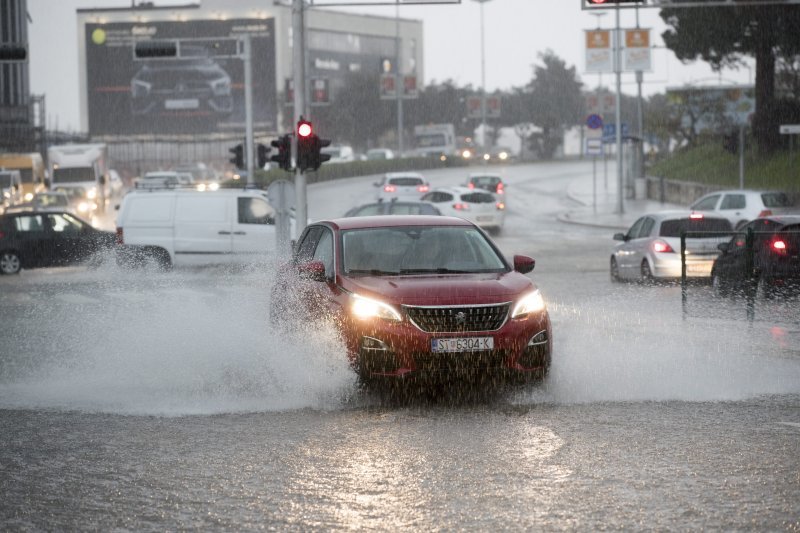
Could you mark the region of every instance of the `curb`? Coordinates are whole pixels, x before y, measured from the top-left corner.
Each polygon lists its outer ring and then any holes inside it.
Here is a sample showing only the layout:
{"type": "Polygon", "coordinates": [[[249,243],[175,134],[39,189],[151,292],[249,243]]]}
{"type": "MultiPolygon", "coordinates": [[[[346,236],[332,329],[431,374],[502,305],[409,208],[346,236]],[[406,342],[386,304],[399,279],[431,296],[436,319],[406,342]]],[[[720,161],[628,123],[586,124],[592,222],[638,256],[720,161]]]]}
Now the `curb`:
{"type": "Polygon", "coordinates": [[[578,225],[588,227],[592,227],[604,229],[619,230],[627,230],[629,226],[610,224],[606,224],[575,219],[571,218],[570,212],[564,212],[566,213],[561,213],[556,217],[557,221],[568,224],[578,225]]]}

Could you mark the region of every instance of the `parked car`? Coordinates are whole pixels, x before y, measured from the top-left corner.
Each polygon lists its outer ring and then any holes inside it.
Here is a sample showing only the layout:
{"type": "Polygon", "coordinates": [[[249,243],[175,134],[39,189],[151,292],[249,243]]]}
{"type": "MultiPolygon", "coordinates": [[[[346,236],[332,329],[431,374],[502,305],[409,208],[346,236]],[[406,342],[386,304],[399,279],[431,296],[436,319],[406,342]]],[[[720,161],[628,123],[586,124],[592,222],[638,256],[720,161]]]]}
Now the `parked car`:
{"type": "Polygon", "coordinates": [[[343,216],[347,217],[383,215],[430,215],[437,216],[442,214],[433,204],[425,202],[414,202],[392,201],[390,202],[381,202],[366,204],[352,208],[343,216]]]}
{"type": "Polygon", "coordinates": [[[132,191],[123,198],[117,218],[118,260],[124,266],[136,266],[152,263],[165,270],[175,265],[199,265],[255,262],[268,260],[276,251],[275,211],[269,203],[266,191],[222,189],[217,191],[174,190],[173,189],[132,191]]]}
{"type": "Polygon", "coordinates": [[[494,194],[483,191],[478,191],[465,187],[456,186],[435,188],[423,196],[420,200],[433,203],[440,210],[443,215],[460,217],[470,221],[492,233],[496,234],[500,232],[504,224],[505,216],[505,206],[504,202],[497,200],[494,194]]]}
{"type": "Polygon", "coordinates": [[[779,191],[749,190],[727,190],[725,191],[717,191],[703,196],[689,207],[693,211],[727,217],[734,229],[739,229],[749,222],[757,218],[773,215],[783,214],[792,209],[793,202],[787,193],[779,191]]]}
{"type": "Polygon", "coordinates": [[[800,215],[788,215],[759,218],[745,225],[729,241],[718,245],[723,253],[716,259],[711,272],[712,286],[716,295],[723,296],[744,293],[747,282],[756,281],[756,297],[769,298],[777,294],[789,294],[800,287],[800,215]],[[748,231],[753,231],[752,270],[748,269],[748,260],[747,237],[748,231]]]}
{"type": "Polygon", "coordinates": [[[23,192],[20,172],[18,170],[0,171],[0,208],[5,209],[11,206],[21,203],[23,199],[23,192]]]}
{"type": "Polygon", "coordinates": [[[40,267],[63,266],[91,262],[95,264],[100,261],[103,252],[113,250],[115,239],[114,233],[96,229],[87,222],[66,211],[30,211],[0,215],[0,274],[17,274],[22,269],[30,269],[40,267]]]}
{"type": "Polygon", "coordinates": [[[351,146],[343,145],[333,145],[321,149],[321,153],[324,154],[330,155],[329,163],[343,163],[355,161],[355,155],[351,146]]]}
{"type": "Polygon", "coordinates": [[[366,160],[387,160],[395,158],[394,152],[390,149],[382,148],[374,148],[376,149],[371,149],[366,152],[366,160]]]}
{"type": "Polygon", "coordinates": [[[704,232],[708,235],[687,237],[686,242],[686,277],[709,277],[714,261],[720,253],[718,246],[721,240],[727,240],[732,232],[731,223],[725,218],[681,211],[664,211],[645,215],[636,220],[626,233],[618,233],[614,235],[614,240],[623,241],[615,246],[610,259],[610,273],[612,281],[627,279],[650,281],[654,279],[673,279],[682,277],[681,250],[681,232],[704,232]]]}
{"type": "Polygon", "coordinates": [[[502,196],[505,192],[505,185],[501,176],[497,174],[477,173],[471,173],[468,178],[466,186],[471,189],[481,189],[502,196]]]}
{"type": "Polygon", "coordinates": [[[297,321],[311,323],[328,318],[339,328],[351,364],[363,381],[435,377],[451,383],[453,379],[496,376],[544,378],[552,359],[552,336],[550,320],[543,297],[533,282],[525,275],[534,269],[534,259],[516,255],[511,265],[493,242],[471,222],[451,217],[387,216],[346,218],[312,223],[299,238],[292,261],[281,267],[272,290],[270,319],[274,322],[297,321]]]}
{"type": "Polygon", "coordinates": [[[419,201],[421,196],[430,190],[430,186],[424,175],[414,172],[395,172],[385,174],[382,179],[374,184],[378,189],[376,196],[377,202],[386,201],[419,201]]]}

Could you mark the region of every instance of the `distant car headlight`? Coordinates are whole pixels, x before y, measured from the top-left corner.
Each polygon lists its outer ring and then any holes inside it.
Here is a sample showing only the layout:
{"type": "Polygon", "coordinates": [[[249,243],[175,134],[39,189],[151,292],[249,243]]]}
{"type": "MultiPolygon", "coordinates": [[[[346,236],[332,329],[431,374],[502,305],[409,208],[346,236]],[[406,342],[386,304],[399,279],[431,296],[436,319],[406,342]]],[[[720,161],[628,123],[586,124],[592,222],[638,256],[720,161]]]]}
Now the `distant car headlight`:
{"type": "Polygon", "coordinates": [[[88,212],[89,210],[89,204],[86,202],[80,202],[78,205],[78,211],[82,213],[88,212]]]}
{"type": "Polygon", "coordinates": [[[469,159],[471,158],[473,154],[472,153],[469,149],[465,149],[462,153],[462,157],[465,159],[469,159]]]}
{"type": "Polygon", "coordinates": [[[198,191],[202,192],[206,191],[206,184],[202,183],[201,183],[197,185],[196,188],[198,191]]]}
{"type": "Polygon", "coordinates": [[[490,160],[491,157],[490,154],[487,153],[483,155],[483,159],[487,161],[490,160]]]}
{"type": "Polygon", "coordinates": [[[32,201],[34,196],[33,193],[26,193],[24,196],[24,200],[28,202],[32,201]]]}
{"type": "Polygon", "coordinates": [[[208,190],[213,191],[215,191],[219,189],[219,184],[217,183],[212,183],[208,184],[208,190]]]}
{"type": "Polygon", "coordinates": [[[402,320],[399,312],[389,305],[379,301],[354,294],[352,296],[351,311],[355,317],[360,319],[379,318],[389,321],[398,322],[402,320]]]}
{"type": "Polygon", "coordinates": [[[508,153],[504,151],[502,152],[500,152],[498,156],[500,160],[507,160],[508,158],[508,153]]]}
{"type": "Polygon", "coordinates": [[[86,194],[86,197],[91,200],[95,199],[97,196],[97,190],[94,188],[90,189],[89,189],[86,194]]]}
{"type": "Polygon", "coordinates": [[[538,289],[523,297],[516,305],[512,313],[512,319],[526,316],[532,313],[539,312],[545,310],[546,306],[539,290],[538,289]]]}

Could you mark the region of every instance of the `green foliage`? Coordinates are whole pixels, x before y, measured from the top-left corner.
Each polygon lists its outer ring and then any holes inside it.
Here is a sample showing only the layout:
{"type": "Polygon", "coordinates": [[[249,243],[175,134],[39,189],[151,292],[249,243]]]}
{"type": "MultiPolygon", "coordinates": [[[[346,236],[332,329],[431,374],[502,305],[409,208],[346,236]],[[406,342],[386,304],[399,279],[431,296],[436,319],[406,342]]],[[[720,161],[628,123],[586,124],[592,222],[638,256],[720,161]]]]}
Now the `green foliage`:
{"type": "MultiPolygon", "coordinates": [[[[724,150],[719,140],[705,142],[696,147],[677,151],[669,157],[652,165],[647,174],[673,180],[686,181],[715,185],[725,188],[739,188],[739,156],[724,150]]],[[[779,189],[789,191],[800,191],[800,183],[796,178],[800,168],[800,153],[795,149],[793,163],[789,151],[778,151],[768,155],[764,155],[754,149],[746,149],[744,161],[746,188],[779,189]]]]}

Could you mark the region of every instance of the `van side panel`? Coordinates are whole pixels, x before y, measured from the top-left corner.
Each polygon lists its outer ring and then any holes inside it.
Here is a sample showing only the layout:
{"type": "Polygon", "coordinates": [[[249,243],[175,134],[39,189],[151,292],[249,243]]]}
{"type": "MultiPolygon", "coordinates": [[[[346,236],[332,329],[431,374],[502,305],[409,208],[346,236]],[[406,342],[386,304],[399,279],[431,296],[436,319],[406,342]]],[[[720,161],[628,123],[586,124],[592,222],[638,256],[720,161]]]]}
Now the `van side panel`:
{"type": "Polygon", "coordinates": [[[130,195],[123,204],[124,209],[120,211],[118,226],[123,229],[125,244],[135,246],[155,246],[163,248],[169,251],[171,258],[174,254],[173,237],[173,224],[174,196],[138,195],[130,195]]]}
{"type": "MultiPolygon", "coordinates": [[[[230,254],[232,250],[232,227],[230,209],[231,199],[229,195],[216,195],[194,194],[176,194],[175,223],[175,253],[179,256],[183,254],[202,255],[217,255],[230,254]]],[[[207,257],[210,261],[215,261],[215,257],[207,257]]]]}

